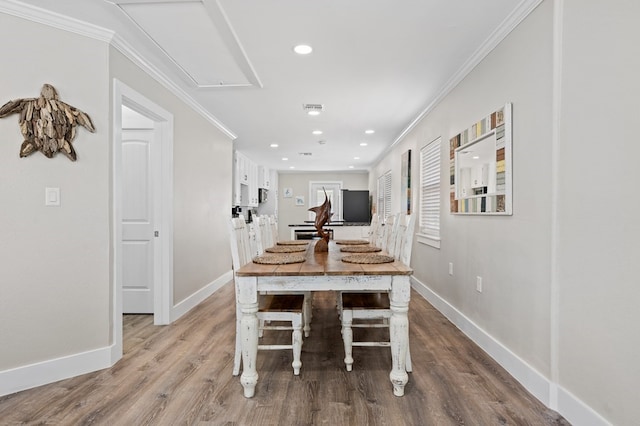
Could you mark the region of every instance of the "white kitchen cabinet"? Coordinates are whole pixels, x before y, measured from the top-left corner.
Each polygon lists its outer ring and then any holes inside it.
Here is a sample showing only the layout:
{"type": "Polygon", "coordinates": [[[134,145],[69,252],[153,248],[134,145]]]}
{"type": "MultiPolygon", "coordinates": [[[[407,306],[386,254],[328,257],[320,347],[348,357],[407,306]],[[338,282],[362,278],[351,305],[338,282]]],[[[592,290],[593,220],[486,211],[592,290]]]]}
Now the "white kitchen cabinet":
{"type": "Polygon", "coordinates": [[[258,166],[258,187],[261,188],[266,189],[270,189],[270,169],[266,167],[262,166],[258,166]]]}
{"type": "Polygon", "coordinates": [[[236,151],[234,155],[233,186],[232,196],[233,198],[233,205],[253,208],[258,207],[259,201],[259,188],[264,188],[269,189],[270,184],[270,172],[267,168],[260,166],[241,153],[236,151]],[[269,186],[260,186],[265,184],[269,186]]]}
{"type": "Polygon", "coordinates": [[[334,232],[334,239],[339,240],[349,240],[353,239],[355,240],[364,239],[368,239],[369,235],[369,226],[333,226],[334,232]]]}
{"type": "Polygon", "coordinates": [[[234,152],[233,170],[232,177],[232,186],[233,184],[232,193],[232,203],[234,206],[238,206],[242,205],[242,195],[241,186],[242,188],[241,179],[242,172],[241,169],[241,158],[243,158],[242,154],[234,152]]]}
{"type": "Polygon", "coordinates": [[[259,168],[257,164],[249,160],[249,166],[248,164],[249,172],[248,191],[249,199],[248,197],[249,202],[248,207],[257,207],[259,203],[258,177],[258,172],[259,168]]]}
{"type": "Polygon", "coordinates": [[[249,173],[250,165],[251,161],[241,153],[236,151],[235,156],[236,154],[236,170],[238,178],[240,184],[249,185],[249,173]]]}
{"type": "Polygon", "coordinates": [[[488,186],[489,165],[487,164],[479,165],[471,168],[471,188],[477,188],[481,187],[488,186]]]}

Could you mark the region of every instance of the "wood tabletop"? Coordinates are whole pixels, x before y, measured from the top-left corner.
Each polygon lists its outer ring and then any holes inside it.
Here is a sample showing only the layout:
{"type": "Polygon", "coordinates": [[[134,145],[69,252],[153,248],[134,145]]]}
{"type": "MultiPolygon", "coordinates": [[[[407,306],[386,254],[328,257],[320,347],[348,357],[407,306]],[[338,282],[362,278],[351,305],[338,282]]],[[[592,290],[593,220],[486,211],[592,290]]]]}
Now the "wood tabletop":
{"type": "Polygon", "coordinates": [[[372,264],[356,264],[343,262],[341,257],[354,253],[342,253],[334,241],[329,241],[329,253],[314,253],[314,247],[316,240],[310,242],[305,254],[306,258],[305,262],[301,263],[278,265],[268,265],[251,262],[243,266],[236,272],[236,276],[311,276],[334,275],[411,275],[413,271],[410,267],[396,260],[392,263],[372,264]]]}

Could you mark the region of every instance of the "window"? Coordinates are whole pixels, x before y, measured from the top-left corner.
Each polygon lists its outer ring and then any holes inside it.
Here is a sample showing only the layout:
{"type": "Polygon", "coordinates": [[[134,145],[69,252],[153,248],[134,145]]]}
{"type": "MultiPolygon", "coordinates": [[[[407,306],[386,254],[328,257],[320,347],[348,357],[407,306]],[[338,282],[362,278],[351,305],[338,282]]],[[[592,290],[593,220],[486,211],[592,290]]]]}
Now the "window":
{"type": "Polygon", "coordinates": [[[431,142],[421,149],[420,154],[420,172],[421,176],[420,185],[420,219],[419,223],[421,236],[418,240],[423,243],[439,248],[440,242],[440,195],[441,143],[441,137],[431,142]]]}
{"type": "Polygon", "coordinates": [[[386,221],[386,219],[391,213],[391,171],[385,172],[385,174],[378,178],[378,188],[377,207],[377,211],[381,221],[386,221]]]}
{"type": "MultiPolygon", "coordinates": [[[[333,182],[323,181],[311,181],[309,184],[309,208],[323,204],[325,200],[325,192],[331,203],[333,215],[331,216],[330,221],[337,221],[342,220],[341,215],[342,210],[341,207],[341,196],[342,182],[332,181],[333,182]]],[[[314,220],[316,215],[312,212],[309,212],[309,216],[310,220],[314,220]]]]}

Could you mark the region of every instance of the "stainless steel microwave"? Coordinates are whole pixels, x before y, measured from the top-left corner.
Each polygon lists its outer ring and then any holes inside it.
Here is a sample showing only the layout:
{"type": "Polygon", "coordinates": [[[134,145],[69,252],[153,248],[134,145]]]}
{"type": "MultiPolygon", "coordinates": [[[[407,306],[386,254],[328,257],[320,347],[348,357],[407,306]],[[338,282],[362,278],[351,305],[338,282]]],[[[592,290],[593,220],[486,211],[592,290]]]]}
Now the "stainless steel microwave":
{"type": "Polygon", "coordinates": [[[258,199],[259,203],[263,203],[267,201],[268,191],[268,190],[263,188],[259,188],[258,193],[258,199]]]}

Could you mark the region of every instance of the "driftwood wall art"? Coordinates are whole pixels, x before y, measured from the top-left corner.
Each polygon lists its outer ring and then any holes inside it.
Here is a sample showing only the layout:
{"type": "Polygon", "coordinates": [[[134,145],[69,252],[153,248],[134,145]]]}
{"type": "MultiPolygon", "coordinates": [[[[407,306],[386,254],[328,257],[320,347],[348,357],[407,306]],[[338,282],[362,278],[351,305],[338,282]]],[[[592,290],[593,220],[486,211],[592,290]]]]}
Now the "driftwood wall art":
{"type": "Polygon", "coordinates": [[[316,244],[314,250],[316,252],[328,252],[329,232],[324,231],[323,226],[328,223],[332,215],[331,210],[331,203],[326,193],[326,190],[323,189],[325,196],[325,200],[322,205],[310,208],[309,211],[312,211],[316,214],[315,219],[315,227],[321,239],[316,244]]]}
{"type": "Polygon", "coordinates": [[[39,98],[28,98],[12,100],[0,107],[0,119],[15,113],[20,113],[19,124],[24,140],[20,150],[20,157],[25,157],[36,151],[40,151],[50,159],[59,151],[66,155],[71,161],[75,161],[77,157],[76,153],[71,143],[75,136],[77,125],[81,125],[90,131],[95,133],[95,128],[90,118],[86,113],[59,100],[57,90],[49,84],[44,84],[39,98]]]}

